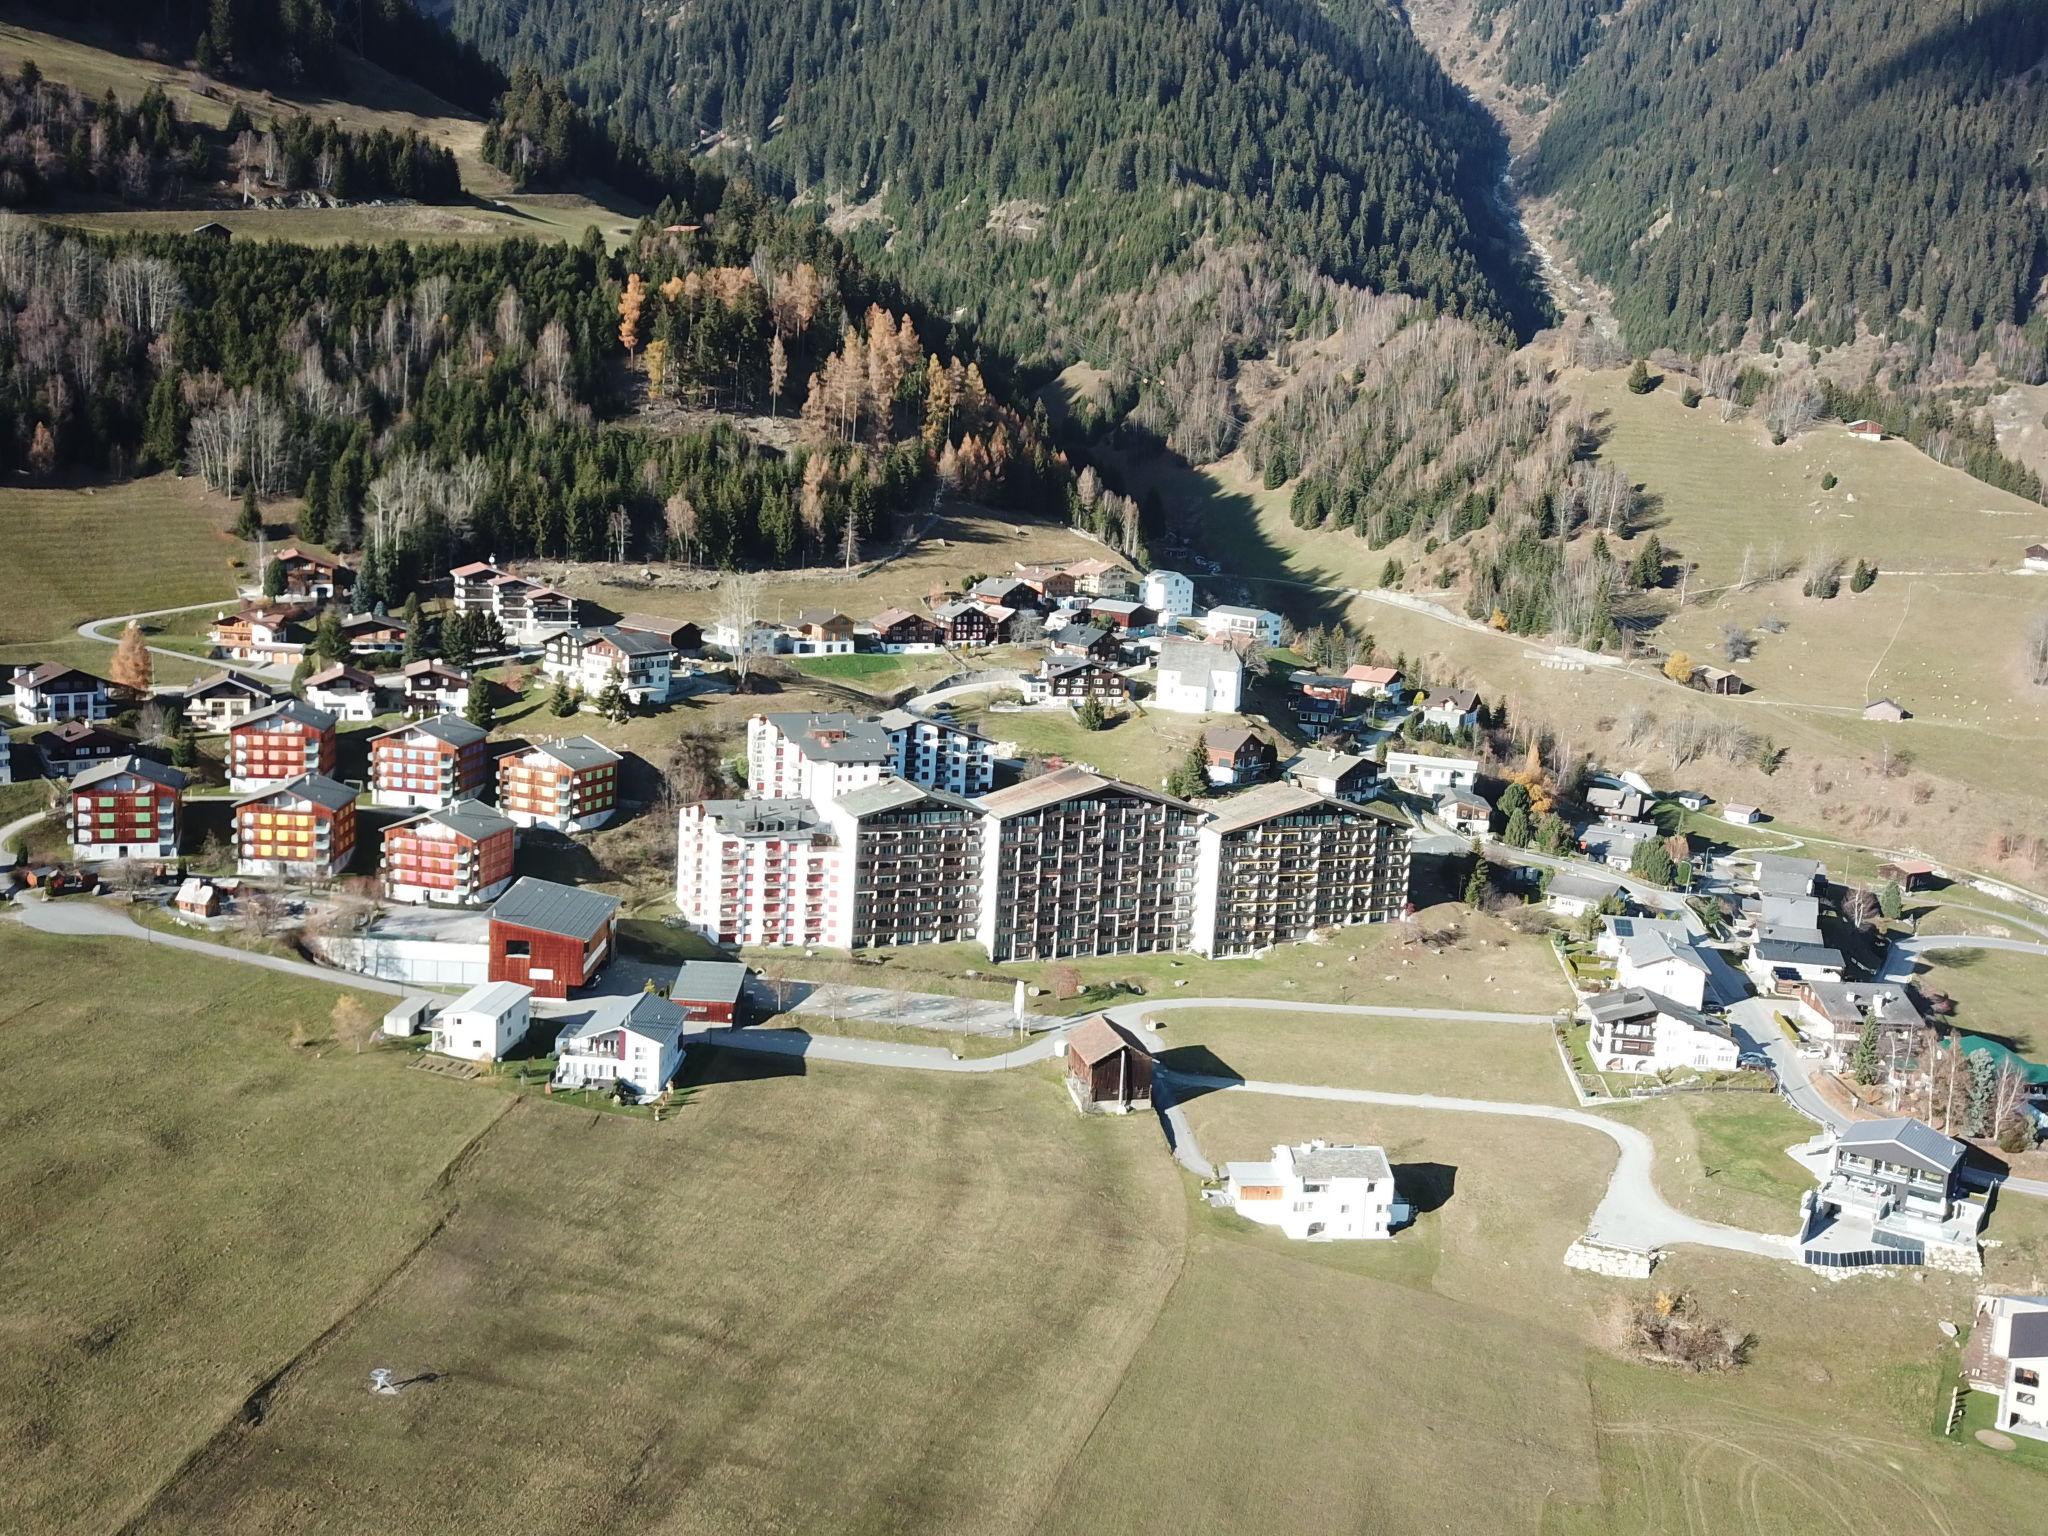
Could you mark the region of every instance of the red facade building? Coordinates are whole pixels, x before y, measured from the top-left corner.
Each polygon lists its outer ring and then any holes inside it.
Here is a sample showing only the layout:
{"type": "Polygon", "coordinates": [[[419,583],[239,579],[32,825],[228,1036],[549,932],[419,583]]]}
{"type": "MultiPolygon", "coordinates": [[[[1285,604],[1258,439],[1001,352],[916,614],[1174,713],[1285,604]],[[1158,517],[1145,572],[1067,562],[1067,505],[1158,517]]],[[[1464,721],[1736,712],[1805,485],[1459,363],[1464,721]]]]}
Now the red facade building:
{"type": "Polygon", "coordinates": [[[308,774],[333,775],[337,758],[336,716],[292,697],[254,713],[231,727],[229,734],[229,785],[236,792],[251,792],[266,785],[283,783],[308,774]]]}
{"type": "Polygon", "coordinates": [[[498,896],[512,881],[517,834],[514,822],[479,802],[464,801],[391,826],[383,834],[380,877],[389,900],[419,904],[481,904],[498,896]]]}
{"type": "Polygon", "coordinates": [[[492,909],[489,922],[488,980],[517,982],[531,987],[536,995],[559,1000],[596,977],[612,954],[618,900],[599,893],[526,876],[514,882],[492,909]]]}
{"type": "Polygon", "coordinates": [[[373,738],[371,745],[371,774],[374,803],[381,806],[406,806],[429,809],[447,808],[462,799],[474,798],[488,783],[487,731],[454,714],[445,715],[399,727],[373,738]]]}

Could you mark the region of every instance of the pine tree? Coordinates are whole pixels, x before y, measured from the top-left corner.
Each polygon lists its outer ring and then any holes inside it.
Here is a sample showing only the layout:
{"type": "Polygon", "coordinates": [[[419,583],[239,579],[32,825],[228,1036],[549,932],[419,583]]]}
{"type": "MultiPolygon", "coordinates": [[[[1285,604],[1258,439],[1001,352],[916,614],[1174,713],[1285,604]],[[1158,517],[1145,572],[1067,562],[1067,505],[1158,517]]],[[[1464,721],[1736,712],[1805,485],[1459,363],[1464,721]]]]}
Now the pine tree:
{"type": "Polygon", "coordinates": [[[1076,722],[1083,731],[1095,732],[1103,729],[1107,723],[1107,714],[1100,700],[1091,694],[1082,703],[1076,712],[1076,722]]]}
{"type": "Polygon", "coordinates": [[[621,686],[617,674],[609,676],[596,701],[598,712],[607,719],[616,722],[622,722],[630,717],[632,710],[631,702],[621,686]]]}
{"type": "Polygon", "coordinates": [[[1169,795],[1182,800],[1194,799],[1208,788],[1206,749],[1199,740],[1190,747],[1187,754],[1170,772],[1165,786],[1169,795]]]}
{"type": "Polygon", "coordinates": [[[1531,827],[1526,806],[1518,806],[1509,812],[1503,835],[1505,841],[1511,846],[1519,848],[1527,847],[1531,838],[1531,827]]]}
{"type": "Polygon", "coordinates": [[[1876,568],[1863,559],[1859,558],[1849,581],[1849,586],[1852,593],[1860,593],[1866,591],[1874,583],[1877,573],[1876,568]]]}
{"type": "Polygon", "coordinates": [[[341,626],[341,617],[338,607],[329,606],[321,615],[308,654],[330,664],[344,661],[348,654],[348,644],[341,626]]]}
{"type": "Polygon", "coordinates": [[[1854,1049],[1851,1065],[1852,1074],[1860,1085],[1871,1086],[1877,1084],[1883,1076],[1878,1049],[1878,1036],[1876,1020],[1866,1020],[1854,1049]]]}
{"type": "Polygon", "coordinates": [[[297,522],[297,533],[306,541],[323,545],[328,543],[331,493],[329,469],[323,464],[316,464],[308,474],[303,495],[303,506],[297,522]]]}
{"type": "Polygon", "coordinates": [[[1903,893],[1897,879],[1892,879],[1879,892],[1879,902],[1880,912],[1886,920],[1894,922],[1900,920],[1903,910],[1903,893]]]}
{"type": "Polygon", "coordinates": [[[424,658],[426,654],[425,637],[426,623],[420,598],[416,590],[408,598],[401,615],[406,631],[402,657],[403,663],[408,664],[424,658]]]}
{"type": "Polygon", "coordinates": [[[183,459],[187,414],[176,370],[167,368],[160,373],[151,388],[139,467],[148,470],[167,470],[176,467],[183,459]]]}
{"type": "Polygon", "coordinates": [[[1646,361],[1640,357],[1635,360],[1626,377],[1626,386],[1631,393],[1641,396],[1650,392],[1656,387],[1656,382],[1649,373],[1646,361]]]}
{"type": "Polygon", "coordinates": [[[464,717],[469,723],[487,731],[494,727],[496,712],[494,698],[494,686],[490,680],[480,675],[472,676],[464,711],[464,717]]]}
{"type": "Polygon", "coordinates": [[[441,624],[440,641],[440,656],[451,665],[458,667],[468,667],[476,654],[473,616],[465,611],[458,610],[448,613],[441,624]]]}
{"type": "Polygon", "coordinates": [[[263,533],[263,524],[253,480],[245,488],[234,529],[235,537],[247,541],[254,541],[263,533]]]}
{"type": "Polygon", "coordinates": [[[263,572],[262,591],[266,597],[274,599],[280,597],[286,589],[287,575],[282,559],[273,557],[266,564],[263,572]]]}
{"type": "Polygon", "coordinates": [[[549,707],[552,714],[557,717],[567,717],[577,712],[578,702],[566,678],[558,678],[550,694],[549,707]]]}
{"type": "Polygon", "coordinates": [[[1490,866],[1475,845],[1471,868],[1463,892],[1462,899],[1466,905],[1476,908],[1482,905],[1490,888],[1490,866]]]}
{"type": "Polygon", "coordinates": [[[196,731],[190,723],[181,721],[178,731],[173,737],[170,749],[171,765],[182,768],[190,768],[197,765],[199,754],[196,731]]]}

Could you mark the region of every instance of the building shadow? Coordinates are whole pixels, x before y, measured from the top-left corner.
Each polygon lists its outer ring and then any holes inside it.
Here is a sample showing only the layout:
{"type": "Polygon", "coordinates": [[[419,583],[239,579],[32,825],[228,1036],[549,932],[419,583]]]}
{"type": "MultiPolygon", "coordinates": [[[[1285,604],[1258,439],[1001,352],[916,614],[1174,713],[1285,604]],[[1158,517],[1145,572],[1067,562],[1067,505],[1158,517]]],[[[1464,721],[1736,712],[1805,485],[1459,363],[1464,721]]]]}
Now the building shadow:
{"type": "Polygon", "coordinates": [[[1155,1055],[1157,1069],[1171,1077],[1171,1095],[1174,1103],[1184,1104],[1228,1086],[1245,1081],[1244,1076],[1219,1058],[1206,1045],[1171,1046],[1155,1055]]]}
{"type": "Polygon", "coordinates": [[[746,1048],[731,1044],[724,1038],[726,1031],[717,1031],[702,1037],[691,1036],[682,1067],[673,1080],[675,1088],[692,1090],[723,1085],[807,1076],[806,1052],[810,1041],[807,1035],[794,1042],[789,1050],[759,1050],[757,1041],[746,1048]]]}
{"type": "Polygon", "coordinates": [[[1448,1204],[1455,1192],[1457,1170],[1455,1166],[1432,1162],[1393,1163],[1392,1171],[1398,1197],[1408,1203],[1416,1215],[1431,1213],[1448,1204]]]}

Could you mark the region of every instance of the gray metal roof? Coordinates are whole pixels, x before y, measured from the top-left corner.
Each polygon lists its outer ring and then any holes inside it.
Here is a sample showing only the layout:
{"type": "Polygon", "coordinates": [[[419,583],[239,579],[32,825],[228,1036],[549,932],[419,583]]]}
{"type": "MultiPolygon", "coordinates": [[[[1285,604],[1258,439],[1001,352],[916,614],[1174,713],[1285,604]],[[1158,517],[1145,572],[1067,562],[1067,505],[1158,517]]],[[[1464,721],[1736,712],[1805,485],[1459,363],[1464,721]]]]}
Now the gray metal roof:
{"type": "Polygon", "coordinates": [[[1383,1149],[1374,1146],[1354,1145],[1333,1145],[1322,1147],[1307,1147],[1297,1152],[1294,1161],[1295,1173],[1304,1180],[1319,1181],[1339,1178],[1392,1179],[1391,1169],[1383,1149]]]}
{"type": "Polygon", "coordinates": [[[129,774],[175,790],[182,790],[188,781],[186,775],[176,769],[140,757],[122,757],[109,760],[89,768],[72,781],[72,789],[79,790],[123,774],[129,774]]]}
{"type": "Polygon", "coordinates": [[[1809,965],[1840,969],[1844,962],[1840,951],[1826,945],[1761,937],[1752,947],[1753,957],[1766,964],[1809,965]]]}
{"type": "Polygon", "coordinates": [[[770,713],[763,717],[807,758],[816,761],[850,764],[890,761],[895,751],[883,727],[848,712],[789,713],[770,713]]]}
{"type": "Polygon", "coordinates": [[[715,1003],[736,1003],[743,989],[749,968],[741,962],[706,960],[690,960],[681,965],[670,988],[670,997],[682,1002],[715,1003]]]}
{"type": "Polygon", "coordinates": [[[591,1038],[616,1030],[627,1030],[667,1044],[679,1039],[684,1031],[684,1017],[678,1005],[645,991],[636,994],[609,996],[598,1000],[589,1016],[563,1029],[557,1036],[557,1042],[591,1038]]]}
{"type": "Polygon", "coordinates": [[[939,789],[919,786],[892,776],[842,794],[834,802],[839,809],[857,819],[922,803],[926,803],[980,814],[980,808],[972,801],[939,789]]]}
{"type": "Polygon", "coordinates": [[[1104,791],[1188,811],[1195,810],[1184,801],[1078,767],[1071,766],[983,795],[977,803],[983,811],[1000,819],[1037,810],[1066,801],[1083,799],[1104,791]]]}
{"type": "Polygon", "coordinates": [[[1947,1177],[1961,1162],[1966,1152],[1965,1146],[1920,1121],[1901,1117],[1851,1124],[1838,1135],[1836,1145],[1882,1161],[1923,1168],[1947,1177]]]}
{"type": "Polygon", "coordinates": [[[625,629],[615,626],[601,626],[593,632],[629,656],[668,654],[674,649],[670,639],[665,635],[625,629]]]}
{"type": "Polygon", "coordinates": [[[1367,816],[1398,822],[1402,819],[1388,808],[1340,801],[1292,782],[1262,784],[1230,796],[1219,805],[1206,830],[1223,836],[1250,828],[1282,816],[1321,810],[1333,820],[1367,816]]]}
{"type": "Polygon", "coordinates": [[[809,800],[799,798],[750,798],[701,801],[701,809],[723,835],[743,837],[783,837],[813,834],[820,829],[819,816],[809,800]]]}
{"type": "Polygon", "coordinates": [[[237,673],[221,670],[188,685],[182,694],[189,699],[219,690],[237,691],[266,698],[274,697],[272,690],[259,682],[237,673]]]}
{"type": "Polygon", "coordinates": [[[1371,758],[1361,754],[1344,753],[1322,748],[1312,748],[1301,752],[1286,765],[1286,772],[1291,778],[1314,777],[1339,781],[1361,769],[1367,770],[1367,777],[1376,777],[1380,767],[1371,758]]]}
{"type": "Polygon", "coordinates": [[[1552,877],[1547,888],[1548,894],[1600,902],[1623,888],[1616,882],[1570,871],[1560,871],[1552,877]]]}
{"type": "Polygon", "coordinates": [[[301,776],[284,784],[261,790],[236,800],[237,807],[287,796],[304,799],[331,811],[337,811],[354,803],[357,798],[356,790],[325,775],[315,773],[301,776]]]}
{"type": "Polygon", "coordinates": [[[1190,639],[1168,639],[1160,645],[1157,667],[1162,674],[1168,671],[1242,674],[1244,668],[1242,657],[1227,647],[1190,639]]]}
{"type": "Polygon", "coordinates": [[[619,902],[612,896],[528,876],[519,878],[497,901],[490,912],[491,920],[587,941],[595,936],[618,910],[619,902]]]}
{"type": "Polygon", "coordinates": [[[529,749],[543,754],[572,769],[581,770],[623,761],[621,756],[588,736],[579,736],[558,740],[538,741],[529,749]]]}
{"type": "Polygon", "coordinates": [[[381,733],[372,738],[372,742],[419,733],[458,748],[486,739],[489,733],[455,713],[445,713],[433,717],[399,726],[381,733]]]}
{"type": "Polygon", "coordinates": [[[479,1013],[495,1018],[502,1017],[532,996],[532,989],[524,984],[508,981],[477,983],[442,1011],[444,1015],[454,1013],[479,1013]]]}
{"type": "Polygon", "coordinates": [[[393,829],[428,822],[447,828],[464,837],[480,841],[516,827],[510,819],[482,802],[474,799],[463,799],[444,809],[437,809],[395,825],[393,829]]]}
{"type": "Polygon", "coordinates": [[[283,699],[267,707],[245,716],[238,726],[246,726],[273,719],[283,719],[321,731],[333,729],[336,724],[336,715],[294,697],[283,699]]]}

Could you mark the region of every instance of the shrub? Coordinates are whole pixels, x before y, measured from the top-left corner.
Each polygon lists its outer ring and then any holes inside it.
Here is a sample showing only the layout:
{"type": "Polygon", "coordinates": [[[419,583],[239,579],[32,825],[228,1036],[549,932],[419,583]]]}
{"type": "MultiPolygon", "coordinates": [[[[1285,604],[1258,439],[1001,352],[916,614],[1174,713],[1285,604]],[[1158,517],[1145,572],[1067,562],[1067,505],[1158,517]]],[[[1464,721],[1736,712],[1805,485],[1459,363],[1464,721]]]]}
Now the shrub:
{"type": "Polygon", "coordinates": [[[1831,472],[1826,472],[1822,478],[1820,487],[1825,491],[1832,491],[1839,483],[1838,478],[1831,472]]]}

